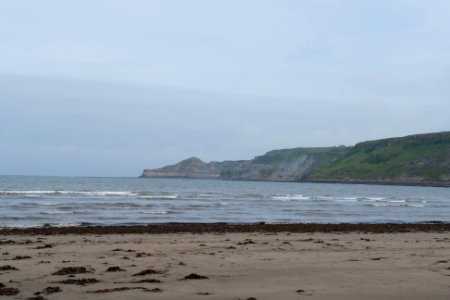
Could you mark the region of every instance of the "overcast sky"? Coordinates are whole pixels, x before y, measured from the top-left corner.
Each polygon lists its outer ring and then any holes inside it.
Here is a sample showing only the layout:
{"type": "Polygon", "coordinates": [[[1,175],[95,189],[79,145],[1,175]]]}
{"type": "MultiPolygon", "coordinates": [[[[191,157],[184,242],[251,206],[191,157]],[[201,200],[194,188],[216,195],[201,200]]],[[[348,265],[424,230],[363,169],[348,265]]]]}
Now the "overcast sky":
{"type": "Polygon", "coordinates": [[[450,0],[367,1],[273,0],[208,1],[92,0],[63,1],[33,0],[0,0],[0,174],[115,176],[138,176],[145,167],[159,167],[192,156],[208,161],[248,159],[273,149],[304,146],[352,145],[359,141],[450,129],[450,0]]]}

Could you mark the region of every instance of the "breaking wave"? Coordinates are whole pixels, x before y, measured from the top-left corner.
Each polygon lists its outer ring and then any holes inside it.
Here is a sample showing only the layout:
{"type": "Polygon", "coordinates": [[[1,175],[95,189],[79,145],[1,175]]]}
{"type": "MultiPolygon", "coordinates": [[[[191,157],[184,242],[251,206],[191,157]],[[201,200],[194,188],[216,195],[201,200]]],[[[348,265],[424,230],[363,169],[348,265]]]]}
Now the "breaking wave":
{"type": "Polygon", "coordinates": [[[271,198],[272,200],[285,201],[302,200],[309,200],[312,198],[310,197],[306,197],[302,195],[287,195],[285,196],[272,196],[271,198]]]}
{"type": "Polygon", "coordinates": [[[178,195],[149,195],[147,196],[141,196],[138,198],[143,199],[177,199],[178,197],[178,195]]]}
{"type": "Polygon", "coordinates": [[[13,196],[22,196],[30,197],[42,195],[57,195],[88,196],[102,196],[100,197],[107,196],[137,196],[138,194],[128,191],[77,191],[55,190],[36,190],[34,191],[0,191],[0,195],[13,196]]]}

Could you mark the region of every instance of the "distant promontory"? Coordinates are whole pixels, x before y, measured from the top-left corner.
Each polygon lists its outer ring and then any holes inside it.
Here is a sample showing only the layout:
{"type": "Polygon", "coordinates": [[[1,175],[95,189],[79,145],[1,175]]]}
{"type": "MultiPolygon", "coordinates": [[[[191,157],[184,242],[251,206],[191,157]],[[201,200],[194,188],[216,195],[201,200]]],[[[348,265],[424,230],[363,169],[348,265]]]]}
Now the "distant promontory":
{"type": "Polygon", "coordinates": [[[356,183],[440,186],[450,186],[450,131],[435,133],[421,134],[363,142],[352,146],[301,148],[274,150],[250,160],[214,162],[206,163],[195,157],[189,158],[176,164],[156,169],[145,169],[141,177],[162,178],[194,178],[240,180],[275,181],[316,182],[356,183]]]}

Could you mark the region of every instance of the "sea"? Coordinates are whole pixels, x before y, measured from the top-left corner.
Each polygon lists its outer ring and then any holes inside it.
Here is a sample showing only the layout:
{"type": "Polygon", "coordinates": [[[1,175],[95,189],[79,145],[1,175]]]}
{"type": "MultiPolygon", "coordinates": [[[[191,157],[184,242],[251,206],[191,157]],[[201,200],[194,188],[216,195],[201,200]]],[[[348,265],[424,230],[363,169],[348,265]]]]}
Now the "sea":
{"type": "Polygon", "coordinates": [[[91,225],[126,225],[168,223],[256,223],[260,222],[271,223],[431,223],[450,222],[450,189],[437,187],[397,186],[284,182],[230,181],[216,180],[140,178],[47,177],[15,176],[0,176],[0,227],[70,226],[91,225]]]}

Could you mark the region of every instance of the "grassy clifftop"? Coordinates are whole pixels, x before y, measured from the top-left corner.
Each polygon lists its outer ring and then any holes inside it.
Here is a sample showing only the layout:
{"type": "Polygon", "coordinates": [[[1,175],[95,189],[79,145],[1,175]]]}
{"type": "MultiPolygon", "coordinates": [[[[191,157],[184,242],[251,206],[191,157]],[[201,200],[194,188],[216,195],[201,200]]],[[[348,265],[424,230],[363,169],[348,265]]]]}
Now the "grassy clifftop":
{"type": "Polygon", "coordinates": [[[436,133],[415,135],[398,138],[393,138],[364,142],[358,144],[348,149],[347,153],[343,156],[330,163],[315,166],[308,175],[308,180],[364,181],[372,181],[400,183],[450,182],[450,132],[436,133]]]}
{"type": "Polygon", "coordinates": [[[287,149],[275,150],[269,152],[261,156],[258,156],[253,159],[253,163],[262,164],[269,164],[276,165],[281,163],[287,161],[295,159],[301,155],[311,155],[315,156],[320,157],[320,161],[323,163],[331,162],[345,154],[348,150],[349,147],[342,146],[338,147],[322,147],[300,148],[287,149]]]}

